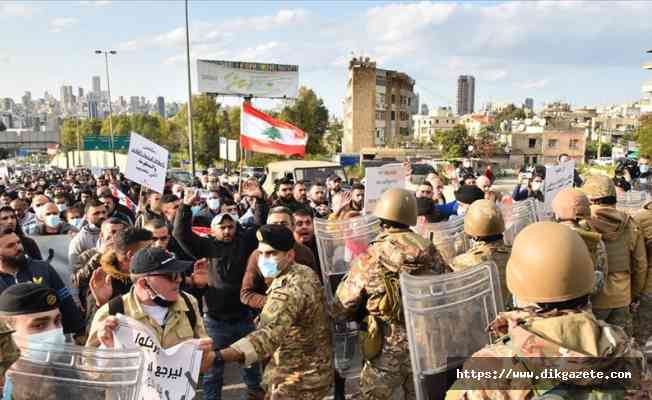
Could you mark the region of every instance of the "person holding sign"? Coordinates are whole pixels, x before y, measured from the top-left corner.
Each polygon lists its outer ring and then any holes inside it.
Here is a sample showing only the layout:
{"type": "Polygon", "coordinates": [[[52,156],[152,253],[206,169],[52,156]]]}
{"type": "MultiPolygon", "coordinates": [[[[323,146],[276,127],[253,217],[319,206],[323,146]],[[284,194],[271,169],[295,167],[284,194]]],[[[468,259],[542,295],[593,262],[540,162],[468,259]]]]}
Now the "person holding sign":
{"type": "Polygon", "coordinates": [[[267,392],[266,399],[322,399],[327,395],[333,380],[334,372],[332,362],[332,340],[323,289],[317,275],[311,268],[294,262],[294,248],[295,241],[293,234],[287,227],[280,225],[265,225],[257,231],[259,257],[258,266],[269,287],[257,330],[217,353],[218,359],[222,358],[224,362],[243,362],[247,366],[272,356],[266,368],[263,381],[267,392]]]}
{"type": "Polygon", "coordinates": [[[182,274],[190,268],[193,263],[178,260],[170,253],[160,247],[150,247],[139,250],[130,261],[130,274],[133,286],[128,294],[113,299],[99,309],[94,317],[86,347],[97,347],[101,345],[107,348],[114,348],[114,332],[118,326],[118,320],[114,315],[122,314],[144,324],[156,333],[159,343],[166,349],[194,338],[200,338],[199,348],[203,353],[201,372],[207,371],[214,361],[213,341],[207,336],[203,321],[199,313],[197,301],[190,295],[180,290],[180,285],[183,279],[182,274]]]}

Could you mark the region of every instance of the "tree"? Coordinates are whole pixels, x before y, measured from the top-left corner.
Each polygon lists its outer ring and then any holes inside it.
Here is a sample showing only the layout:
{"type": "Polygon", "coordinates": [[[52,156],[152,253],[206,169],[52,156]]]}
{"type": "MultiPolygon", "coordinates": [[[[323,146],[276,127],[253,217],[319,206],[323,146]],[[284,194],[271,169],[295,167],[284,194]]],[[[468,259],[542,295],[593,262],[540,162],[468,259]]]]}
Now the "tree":
{"type": "MultiPolygon", "coordinates": [[[[127,134],[133,130],[130,116],[126,115],[114,115],[111,120],[113,126],[113,130],[114,136],[123,135],[127,134]]],[[[102,121],[101,135],[110,135],[111,131],[110,127],[110,121],[108,117],[102,121]]]]}
{"type": "MultiPolygon", "coordinates": [[[[598,147],[598,141],[588,141],[586,146],[585,153],[585,157],[587,160],[592,159],[597,159],[598,147]]],[[[601,152],[601,157],[610,157],[612,153],[612,143],[602,143],[601,152]]]]}
{"type": "Polygon", "coordinates": [[[443,156],[447,158],[459,158],[467,155],[468,151],[468,145],[473,143],[473,139],[468,134],[467,129],[462,125],[455,125],[451,130],[435,132],[434,141],[441,148],[443,156]]]}
{"type": "Polygon", "coordinates": [[[329,113],[321,98],[318,98],[314,91],[306,87],[301,87],[296,100],[292,105],[284,107],[280,114],[279,118],[292,124],[303,130],[308,136],[308,142],[306,148],[306,153],[316,154],[317,153],[323,153],[325,150],[322,144],[323,138],[329,125],[329,113]]]}
{"type": "Polygon", "coordinates": [[[473,146],[474,146],[474,154],[478,155],[483,158],[488,159],[495,153],[497,146],[498,141],[495,135],[487,129],[483,128],[480,132],[475,139],[473,146]]]}
{"type": "Polygon", "coordinates": [[[336,118],[332,118],[330,122],[326,133],[323,139],[323,146],[330,155],[342,152],[343,129],[343,125],[342,121],[336,118]]]}
{"type": "Polygon", "coordinates": [[[526,113],[522,108],[518,108],[512,104],[510,105],[506,107],[497,114],[495,122],[493,126],[493,131],[498,131],[502,122],[505,121],[510,121],[514,119],[526,119],[526,113]]]}
{"type": "MultiPolygon", "coordinates": [[[[218,122],[218,113],[219,105],[209,95],[194,95],[192,104],[194,149],[197,161],[204,166],[208,166],[218,159],[219,153],[219,138],[220,126],[218,122]]],[[[177,148],[187,152],[187,103],[174,117],[170,126],[170,136],[174,137],[173,141],[181,145],[177,148]]]]}
{"type": "Polygon", "coordinates": [[[642,155],[651,156],[652,154],[652,117],[645,117],[641,119],[641,124],[636,134],[636,139],[639,144],[640,152],[642,155]]]}

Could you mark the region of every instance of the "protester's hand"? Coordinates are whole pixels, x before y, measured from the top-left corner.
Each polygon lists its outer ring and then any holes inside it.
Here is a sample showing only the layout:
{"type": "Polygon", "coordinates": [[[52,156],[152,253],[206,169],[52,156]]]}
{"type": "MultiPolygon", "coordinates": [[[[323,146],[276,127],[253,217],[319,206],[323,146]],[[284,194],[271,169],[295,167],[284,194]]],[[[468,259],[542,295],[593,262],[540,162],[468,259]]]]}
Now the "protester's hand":
{"type": "Polygon", "coordinates": [[[245,194],[251,198],[263,199],[262,198],[263,196],[262,191],[258,185],[252,182],[250,182],[247,186],[245,190],[245,194]]]}
{"type": "Polygon", "coordinates": [[[208,270],[209,264],[207,258],[203,258],[196,261],[193,267],[193,272],[191,276],[191,279],[193,286],[201,288],[205,287],[208,283],[208,270]]]}
{"type": "Polygon", "coordinates": [[[185,205],[191,206],[196,202],[198,195],[199,191],[194,189],[195,188],[190,188],[185,191],[185,192],[183,201],[185,205]]]}
{"type": "Polygon", "coordinates": [[[108,302],[112,298],[113,292],[110,276],[105,273],[101,268],[97,268],[92,274],[90,282],[90,286],[91,292],[95,300],[98,307],[99,307],[108,302]]]}
{"type": "Polygon", "coordinates": [[[109,316],[100,323],[97,332],[98,339],[102,345],[108,348],[114,348],[114,339],[113,335],[115,331],[118,327],[118,319],[114,316],[109,316]]]}
{"type": "Polygon", "coordinates": [[[240,192],[237,192],[237,191],[233,193],[233,198],[235,203],[239,203],[241,198],[240,192]]]}
{"type": "Polygon", "coordinates": [[[339,197],[339,204],[336,211],[335,212],[336,214],[340,212],[344,207],[351,204],[351,193],[352,192],[349,191],[345,192],[340,192],[339,197]]]}
{"type": "Polygon", "coordinates": [[[202,361],[201,365],[200,370],[203,373],[207,372],[213,365],[214,361],[216,357],[215,351],[213,349],[213,340],[210,338],[203,338],[199,340],[198,349],[202,351],[202,361]]]}

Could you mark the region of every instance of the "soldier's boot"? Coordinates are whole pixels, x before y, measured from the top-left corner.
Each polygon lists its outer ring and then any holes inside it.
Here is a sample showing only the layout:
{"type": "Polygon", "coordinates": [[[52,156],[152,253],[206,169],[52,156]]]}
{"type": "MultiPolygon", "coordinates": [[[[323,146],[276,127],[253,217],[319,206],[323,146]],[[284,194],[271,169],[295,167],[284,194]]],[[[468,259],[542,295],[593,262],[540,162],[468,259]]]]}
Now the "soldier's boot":
{"type": "Polygon", "coordinates": [[[265,398],[265,392],[262,390],[255,390],[247,389],[247,395],[246,399],[249,400],[264,400],[265,398]]]}

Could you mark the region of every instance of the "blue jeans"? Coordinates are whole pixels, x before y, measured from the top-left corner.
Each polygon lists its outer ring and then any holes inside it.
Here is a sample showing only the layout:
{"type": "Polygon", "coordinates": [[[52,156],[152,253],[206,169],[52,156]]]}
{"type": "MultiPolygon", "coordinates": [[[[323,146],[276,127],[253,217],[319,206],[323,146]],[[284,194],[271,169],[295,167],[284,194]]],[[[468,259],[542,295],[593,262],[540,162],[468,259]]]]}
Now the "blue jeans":
{"type": "MultiPolygon", "coordinates": [[[[238,340],[255,330],[255,326],[252,319],[248,314],[239,320],[216,320],[204,313],[204,319],[205,325],[208,335],[212,338],[214,349],[219,350],[229,346],[238,340]]],[[[216,360],[213,365],[203,377],[204,400],[220,400],[222,393],[224,369],[224,362],[216,360]]],[[[255,363],[251,367],[242,369],[242,378],[247,387],[248,391],[261,391],[261,367],[259,363],[255,363]]]]}

